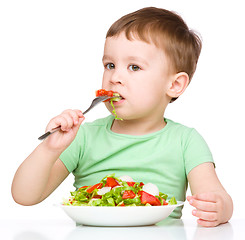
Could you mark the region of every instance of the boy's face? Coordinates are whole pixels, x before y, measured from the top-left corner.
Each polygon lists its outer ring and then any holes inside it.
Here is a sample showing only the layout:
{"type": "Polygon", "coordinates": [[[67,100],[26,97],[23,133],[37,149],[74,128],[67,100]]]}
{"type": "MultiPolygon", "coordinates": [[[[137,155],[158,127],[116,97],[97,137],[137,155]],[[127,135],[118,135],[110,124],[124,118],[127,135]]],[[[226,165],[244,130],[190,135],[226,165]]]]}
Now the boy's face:
{"type": "MultiPolygon", "coordinates": [[[[105,42],[103,61],[104,69],[102,87],[107,90],[112,90],[118,92],[123,98],[120,102],[113,102],[116,109],[117,115],[125,120],[140,119],[148,119],[152,117],[163,118],[164,111],[171,98],[167,94],[167,90],[170,85],[172,75],[169,74],[169,64],[163,51],[156,47],[153,43],[149,44],[140,40],[135,39],[131,41],[127,39],[124,33],[122,33],[116,37],[108,37],[105,42]]],[[[110,103],[106,103],[107,108],[111,111],[110,103]]]]}

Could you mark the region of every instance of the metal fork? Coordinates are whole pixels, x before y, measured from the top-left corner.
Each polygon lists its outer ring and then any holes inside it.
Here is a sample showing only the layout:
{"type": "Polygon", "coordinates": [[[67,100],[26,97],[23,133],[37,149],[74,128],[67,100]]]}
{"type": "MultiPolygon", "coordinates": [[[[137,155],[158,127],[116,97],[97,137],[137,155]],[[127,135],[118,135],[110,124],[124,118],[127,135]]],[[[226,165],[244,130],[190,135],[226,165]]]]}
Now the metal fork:
{"type": "MultiPolygon", "coordinates": [[[[92,102],[88,109],[87,110],[83,112],[83,116],[84,115],[88,112],[94,107],[101,102],[107,100],[111,98],[112,97],[105,96],[101,96],[96,98],[92,101],[92,102]]],[[[61,126],[59,126],[57,127],[52,129],[47,132],[38,138],[38,140],[43,140],[53,133],[60,130],[61,128],[61,126]]]]}

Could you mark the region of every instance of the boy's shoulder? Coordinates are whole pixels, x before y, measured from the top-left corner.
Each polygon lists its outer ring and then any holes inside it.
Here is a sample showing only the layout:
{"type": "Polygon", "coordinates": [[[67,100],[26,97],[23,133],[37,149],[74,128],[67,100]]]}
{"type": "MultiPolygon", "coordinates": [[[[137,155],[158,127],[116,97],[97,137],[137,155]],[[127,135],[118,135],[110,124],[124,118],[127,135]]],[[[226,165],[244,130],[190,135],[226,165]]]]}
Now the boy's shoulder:
{"type": "Polygon", "coordinates": [[[167,122],[167,124],[168,124],[172,127],[178,129],[187,130],[191,130],[194,129],[178,122],[176,122],[170,119],[166,118],[165,117],[165,122],[167,122]]]}
{"type": "Polygon", "coordinates": [[[182,135],[189,136],[193,131],[197,131],[194,128],[190,127],[187,126],[178,122],[176,122],[172,120],[165,118],[166,123],[167,121],[168,130],[174,132],[176,132],[176,134],[180,135],[184,136],[182,135]]]}

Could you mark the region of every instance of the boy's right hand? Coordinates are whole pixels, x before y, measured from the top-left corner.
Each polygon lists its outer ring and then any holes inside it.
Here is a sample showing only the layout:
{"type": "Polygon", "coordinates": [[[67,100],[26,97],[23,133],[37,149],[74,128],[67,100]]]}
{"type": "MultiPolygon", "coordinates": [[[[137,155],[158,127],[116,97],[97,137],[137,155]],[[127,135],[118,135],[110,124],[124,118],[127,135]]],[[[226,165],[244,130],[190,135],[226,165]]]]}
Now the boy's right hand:
{"type": "Polygon", "coordinates": [[[68,109],[70,110],[66,110],[59,115],[50,120],[46,128],[46,132],[50,130],[59,126],[61,126],[61,130],[56,132],[52,134],[46,139],[42,142],[48,149],[52,151],[56,151],[62,153],[71,143],[74,139],[76,135],[81,124],[84,120],[85,119],[83,113],[79,110],[72,110],[68,109]]]}

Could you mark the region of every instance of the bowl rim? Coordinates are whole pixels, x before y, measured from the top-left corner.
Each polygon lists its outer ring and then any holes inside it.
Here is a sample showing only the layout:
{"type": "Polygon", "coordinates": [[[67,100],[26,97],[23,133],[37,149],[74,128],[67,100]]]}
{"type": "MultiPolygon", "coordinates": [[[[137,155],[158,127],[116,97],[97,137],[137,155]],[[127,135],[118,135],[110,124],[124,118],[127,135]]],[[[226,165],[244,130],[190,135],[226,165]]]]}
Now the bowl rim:
{"type": "Polygon", "coordinates": [[[96,208],[98,211],[98,208],[105,209],[105,208],[116,209],[114,208],[118,209],[121,209],[130,208],[130,209],[135,208],[139,209],[141,208],[146,209],[144,208],[154,207],[154,209],[161,208],[170,208],[174,207],[175,208],[181,206],[185,204],[185,201],[177,201],[177,204],[171,205],[152,206],[127,206],[123,207],[113,206],[77,206],[69,205],[65,205],[61,203],[55,206],[59,206],[63,208],[96,208]]]}

